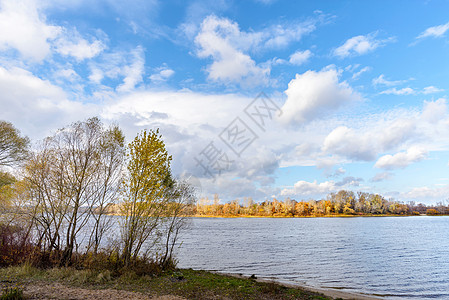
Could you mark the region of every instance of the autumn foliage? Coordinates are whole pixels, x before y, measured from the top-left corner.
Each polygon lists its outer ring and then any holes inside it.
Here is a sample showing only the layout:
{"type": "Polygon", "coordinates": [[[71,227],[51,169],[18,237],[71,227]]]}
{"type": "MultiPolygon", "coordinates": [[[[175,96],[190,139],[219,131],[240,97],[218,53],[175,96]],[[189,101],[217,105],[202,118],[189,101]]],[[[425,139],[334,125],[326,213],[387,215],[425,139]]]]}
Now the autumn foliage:
{"type": "Polygon", "coordinates": [[[245,198],[241,201],[237,199],[224,204],[220,203],[219,195],[215,195],[213,202],[206,198],[200,199],[195,208],[195,214],[198,216],[223,216],[227,217],[240,216],[279,217],[310,217],[352,215],[356,216],[371,215],[415,215],[426,214],[430,215],[445,214],[449,213],[449,208],[441,204],[436,207],[427,207],[423,204],[405,203],[386,198],[378,194],[365,193],[361,192],[356,193],[349,191],[342,190],[338,192],[330,194],[324,199],[320,200],[296,200],[288,198],[283,201],[275,199],[271,201],[267,200],[257,203],[251,198],[245,198]]]}

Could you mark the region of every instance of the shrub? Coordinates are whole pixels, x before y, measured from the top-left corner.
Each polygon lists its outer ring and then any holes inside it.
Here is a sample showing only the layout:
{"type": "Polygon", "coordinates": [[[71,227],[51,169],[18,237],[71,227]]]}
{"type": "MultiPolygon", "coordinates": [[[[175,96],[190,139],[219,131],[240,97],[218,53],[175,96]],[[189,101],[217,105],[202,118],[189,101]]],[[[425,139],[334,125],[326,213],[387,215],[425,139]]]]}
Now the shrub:
{"type": "Polygon", "coordinates": [[[34,250],[35,248],[31,242],[31,239],[26,229],[18,226],[0,224],[0,267],[4,267],[12,265],[18,265],[24,263],[30,255],[34,250]]]}
{"type": "Polygon", "coordinates": [[[435,209],[427,209],[426,214],[429,215],[438,215],[441,213],[435,209]]]}

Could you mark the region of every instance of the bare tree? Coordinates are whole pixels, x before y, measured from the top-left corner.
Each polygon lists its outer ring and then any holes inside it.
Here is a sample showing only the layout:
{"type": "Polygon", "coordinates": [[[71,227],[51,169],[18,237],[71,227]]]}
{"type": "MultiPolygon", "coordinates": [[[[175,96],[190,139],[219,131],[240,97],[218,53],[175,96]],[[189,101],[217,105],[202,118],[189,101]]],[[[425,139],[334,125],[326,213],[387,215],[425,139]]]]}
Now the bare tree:
{"type": "Polygon", "coordinates": [[[95,206],[91,204],[90,208],[94,209],[91,213],[94,222],[92,232],[89,239],[88,252],[91,248],[95,254],[97,253],[103,236],[106,231],[112,227],[112,218],[107,216],[110,205],[116,203],[119,194],[122,181],[122,172],[124,157],[124,136],[119,128],[116,126],[107,131],[100,145],[100,150],[103,155],[100,157],[101,165],[99,172],[100,179],[93,184],[99,186],[95,189],[97,192],[94,198],[95,206]]]}
{"type": "Polygon", "coordinates": [[[167,196],[169,200],[167,204],[164,220],[165,224],[165,229],[163,233],[163,253],[161,256],[159,261],[162,267],[165,267],[172,261],[174,248],[177,243],[180,232],[187,227],[189,218],[193,213],[193,209],[195,204],[196,194],[195,189],[186,182],[182,181],[175,182],[168,191],[167,196]]]}
{"type": "Polygon", "coordinates": [[[109,202],[116,198],[124,150],[123,135],[117,126],[106,129],[98,118],[91,118],[84,122],[77,122],[58,131],[55,135],[44,140],[39,150],[35,152],[25,167],[25,178],[29,189],[30,199],[35,209],[34,219],[40,234],[39,242],[41,242],[52,250],[63,250],[61,264],[66,265],[70,264],[73,251],[76,247],[76,239],[80,231],[87,223],[94,212],[100,212],[94,219],[94,228],[90,244],[96,252],[105,228],[103,220],[105,208],[109,202]]]}

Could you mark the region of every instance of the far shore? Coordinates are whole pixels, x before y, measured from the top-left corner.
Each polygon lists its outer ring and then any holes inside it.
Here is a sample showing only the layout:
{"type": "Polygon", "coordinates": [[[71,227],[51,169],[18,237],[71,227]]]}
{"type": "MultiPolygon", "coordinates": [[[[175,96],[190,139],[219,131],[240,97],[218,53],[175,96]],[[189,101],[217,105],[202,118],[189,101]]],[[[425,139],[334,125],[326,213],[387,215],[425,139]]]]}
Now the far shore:
{"type": "MultiPolygon", "coordinates": [[[[349,214],[325,215],[320,215],[298,216],[299,215],[293,216],[276,216],[278,215],[270,216],[244,215],[208,215],[196,214],[194,215],[182,216],[189,218],[225,218],[229,219],[244,218],[346,218],[369,217],[421,217],[425,217],[429,216],[431,217],[438,216],[436,217],[445,216],[449,216],[448,214],[429,215],[425,214],[415,215],[408,215],[386,214],[355,214],[357,215],[349,214]]],[[[116,213],[109,213],[106,215],[115,216],[124,216],[124,214],[116,213]]]]}
{"type": "Polygon", "coordinates": [[[424,214],[418,215],[405,215],[383,214],[374,214],[356,215],[352,215],[340,214],[338,215],[328,215],[306,216],[264,216],[242,215],[231,216],[213,215],[194,215],[188,217],[195,218],[231,218],[229,219],[238,218],[346,218],[367,217],[403,217],[426,216],[449,216],[449,215],[428,215],[424,214]]]}

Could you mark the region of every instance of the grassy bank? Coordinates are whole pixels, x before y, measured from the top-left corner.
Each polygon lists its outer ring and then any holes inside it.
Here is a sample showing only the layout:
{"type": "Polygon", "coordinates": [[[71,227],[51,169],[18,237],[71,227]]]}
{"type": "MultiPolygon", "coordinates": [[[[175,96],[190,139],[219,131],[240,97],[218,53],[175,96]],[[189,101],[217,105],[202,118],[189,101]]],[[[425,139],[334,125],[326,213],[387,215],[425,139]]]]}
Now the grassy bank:
{"type": "MultiPolygon", "coordinates": [[[[17,287],[24,291],[25,298],[33,298],[27,290],[32,286],[40,285],[42,286],[60,284],[57,288],[71,287],[80,288],[94,291],[110,289],[128,291],[152,297],[166,295],[174,295],[189,299],[330,299],[321,294],[297,288],[291,288],[269,282],[258,282],[249,278],[239,278],[202,271],[197,271],[189,269],[178,269],[155,277],[147,276],[139,276],[131,272],[115,277],[108,271],[77,270],[70,268],[56,268],[44,270],[31,267],[27,265],[12,267],[0,269],[0,285],[2,289],[17,287]]],[[[63,297],[55,299],[67,299],[63,297]]],[[[65,294],[61,291],[60,295],[65,294]]]]}

